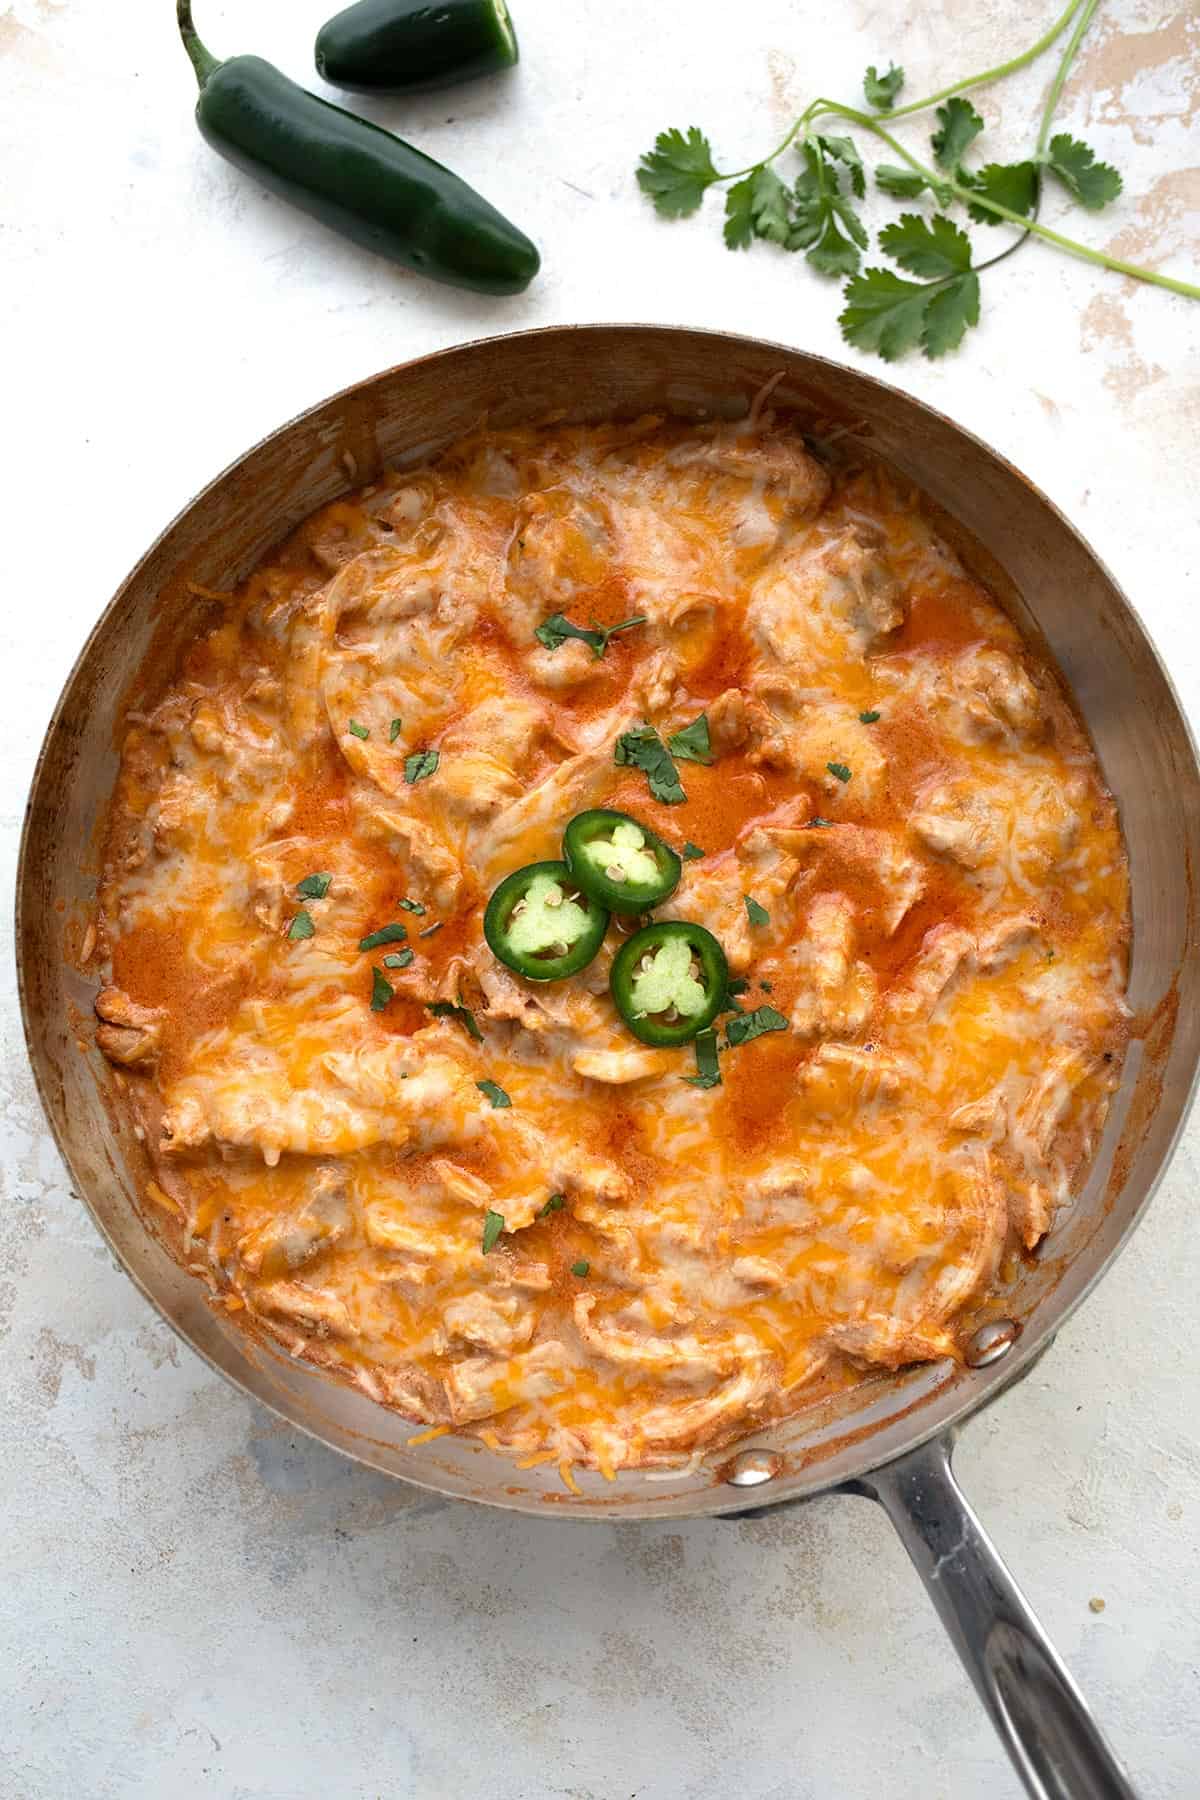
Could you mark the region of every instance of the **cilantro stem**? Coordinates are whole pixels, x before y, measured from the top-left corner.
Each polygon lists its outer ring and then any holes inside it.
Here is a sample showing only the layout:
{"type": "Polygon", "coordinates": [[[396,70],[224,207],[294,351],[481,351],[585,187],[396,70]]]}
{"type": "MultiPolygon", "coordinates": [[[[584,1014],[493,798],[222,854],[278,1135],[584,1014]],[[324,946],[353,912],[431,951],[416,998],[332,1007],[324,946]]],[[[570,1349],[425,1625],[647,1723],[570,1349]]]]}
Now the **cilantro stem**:
{"type": "MultiPolygon", "coordinates": [[[[1047,30],[1029,49],[1006,61],[945,87],[924,99],[907,103],[879,116],[894,120],[920,112],[973,88],[985,85],[1004,78],[1035,61],[1053,44],[1070,22],[1085,0],[1071,0],[1065,10],[1047,30]]],[[[1099,0],[1092,0],[1091,11],[1099,0]]]]}
{"type": "Polygon", "coordinates": [[[1085,0],[1050,87],[1043,110],[1036,146],[1036,158],[1040,163],[1044,160],[1052,119],[1068,74],[1084,35],[1099,4],[1099,0],[1085,0]]]}

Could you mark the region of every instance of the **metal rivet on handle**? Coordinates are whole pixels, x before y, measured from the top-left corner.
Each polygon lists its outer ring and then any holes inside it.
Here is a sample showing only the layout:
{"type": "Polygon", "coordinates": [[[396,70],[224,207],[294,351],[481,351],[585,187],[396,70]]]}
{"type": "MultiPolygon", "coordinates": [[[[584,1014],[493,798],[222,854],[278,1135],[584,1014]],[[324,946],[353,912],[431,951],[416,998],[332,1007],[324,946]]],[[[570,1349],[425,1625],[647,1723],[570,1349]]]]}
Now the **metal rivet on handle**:
{"type": "Polygon", "coordinates": [[[725,1477],[727,1484],[739,1487],[756,1487],[773,1479],[779,1472],[782,1465],[781,1458],[774,1452],[764,1449],[751,1449],[741,1453],[734,1458],[729,1466],[729,1472],[725,1477]]]}
{"type": "Polygon", "coordinates": [[[965,1355],[967,1366],[974,1368],[983,1368],[996,1362],[1006,1355],[1019,1336],[1020,1328],[1018,1323],[1010,1319],[999,1319],[984,1324],[975,1332],[968,1345],[965,1355]]]}

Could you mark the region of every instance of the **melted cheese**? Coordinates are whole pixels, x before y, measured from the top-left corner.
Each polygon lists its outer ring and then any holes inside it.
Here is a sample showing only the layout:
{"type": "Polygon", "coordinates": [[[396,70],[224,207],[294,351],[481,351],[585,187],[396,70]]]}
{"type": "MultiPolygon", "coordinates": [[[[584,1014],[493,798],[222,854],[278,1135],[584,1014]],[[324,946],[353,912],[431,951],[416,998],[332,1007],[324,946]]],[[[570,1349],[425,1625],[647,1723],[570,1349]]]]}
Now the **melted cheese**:
{"type": "Polygon", "coordinates": [[[100,1048],[130,1071],[126,1089],[154,1146],[154,1199],[185,1218],[184,1253],[233,1313],[414,1419],[477,1434],[523,1458],[615,1468],[679,1463],[878,1367],[949,1354],[1012,1251],[1034,1246],[1078,1179],[1097,1136],[1120,1058],[1129,895],[1117,821],[1085,737],[1056,679],[937,537],[919,503],[874,466],[825,471],[785,427],[682,429],[649,419],[632,426],[486,434],[321,512],[244,585],[127,731],[101,896],[113,980],[98,1000],[100,1048]],[[673,843],[701,845],[664,914],[707,924],[746,983],[743,1011],[770,1003],[789,1026],[722,1051],[720,1087],[691,1086],[692,1053],[646,1050],[621,1025],[606,991],[619,924],[589,969],[562,984],[528,985],[494,960],[481,937],[481,910],[494,884],[524,862],[556,858],[568,819],[593,805],[627,810],[673,843]],[[660,806],[639,770],[613,763],[615,738],[645,720],[667,737],[706,711],[713,764],[680,763],[686,804],[660,806]],[[548,652],[534,628],[554,611],[582,626],[645,617],[598,656],[576,639],[548,652]],[[408,937],[364,952],[362,938],[396,922],[408,937]],[[438,767],[414,782],[414,756],[432,749],[438,767]],[[512,1104],[495,1107],[479,1082],[499,1084],[512,1104]]]}

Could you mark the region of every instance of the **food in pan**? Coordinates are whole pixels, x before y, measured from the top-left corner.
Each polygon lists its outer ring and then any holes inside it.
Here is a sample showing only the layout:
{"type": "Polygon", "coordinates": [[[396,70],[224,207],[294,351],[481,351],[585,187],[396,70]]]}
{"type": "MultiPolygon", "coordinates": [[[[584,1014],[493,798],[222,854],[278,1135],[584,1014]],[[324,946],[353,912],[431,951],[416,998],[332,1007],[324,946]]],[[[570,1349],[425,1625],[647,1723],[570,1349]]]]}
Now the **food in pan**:
{"type": "Polygon", "coordinates": [[[1125,1033],[1128,878],[1116,813],[1070,700],[1044,657],[957,558],[919,495],[843,439],[822,444],[762,412],[736,425],[662,422],[478,432],[423,468],[394,473],[315,515],[234,593],[210,597],[211,616],[175,666],[153,668],[127,724],[101,882],[99,1041],[147,1146],[150,1197],[174,1219],[180,1253],[231,1316],[429,1428],[471,1432],[519,1459],[601,1469],[679,1464],[880,1371],[947,1356],[1079,1185],[1116,1082],[1125,1033]]]}

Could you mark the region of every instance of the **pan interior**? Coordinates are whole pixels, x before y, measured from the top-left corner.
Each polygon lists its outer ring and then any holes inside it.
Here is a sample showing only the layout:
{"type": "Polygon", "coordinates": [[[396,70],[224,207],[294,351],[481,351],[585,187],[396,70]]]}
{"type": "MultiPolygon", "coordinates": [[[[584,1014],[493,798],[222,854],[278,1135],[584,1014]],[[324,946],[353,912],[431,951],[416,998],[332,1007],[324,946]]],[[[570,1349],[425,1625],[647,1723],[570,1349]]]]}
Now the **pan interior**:
{"type": "Polygon", "coordinates": [[[820,1490],[900,1453],[978,1405],[1026,1366],[1112,1258],[1144,1208],[1184,1119],[1200,1049],[1200,963],[1192,867],[1200,867],[1200,779],[1193,745],[1170,683],[1127,600],[1071,526],[1015,470],[958,426],[876,380],[793,350],[722,334],[629,326],[560,328],[471,344],[385,373],[297,418],[227,470],[171,525],[129,577],[97,625],[68,682],[44,744],[28,806],[18,882],[18,953],[27,1038],[44,1106],[77,1186],[126,1269],[182,1337],[231,1379],[300,1427],[369,1465],[442,1492],[525,1510],[556,1508],[575,1516],[665,1516],[728,1510],[734,1496],[721,1477],[730,1449],[681,1474],[580,1475],[577,1497],[544,1467],[522,1472],[475,1441],[450,1437],[407,1449],[415,1428],[309,1367],[234,1331],[207,1304],[204,1288],[169,1255],[143,1191],[146,1161],[113,1099],[118,1076],[89,1045],[93,985],[74,965],[95,894],[99,831],[117,768],[118,722],[149,656],[169,654],[203,624],[207,603],[197,589],[227,590],[309,513],[384,468],[418,463],[486,418],[496,426],[564,418],[592,421],[655,412],[685,418],[742,417],[769,381],[772,405],[817,434],[847,434],[890,462],[942,509],[955,549],[1056,661],[1077,699],[1122,815],[1132,874],[1134,936],[1129,995],[1135,1039],[1086,1185],[994,1313],[1017,1320],[1020,1335],[1007,1357],[980,1370],[937,1365],[867,1382],[850,1394],[747,1441],[779,1451],[784,1469],[769,1489],[773,1500],[820,1490]]]}

